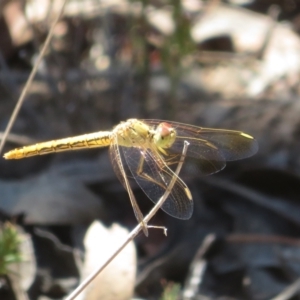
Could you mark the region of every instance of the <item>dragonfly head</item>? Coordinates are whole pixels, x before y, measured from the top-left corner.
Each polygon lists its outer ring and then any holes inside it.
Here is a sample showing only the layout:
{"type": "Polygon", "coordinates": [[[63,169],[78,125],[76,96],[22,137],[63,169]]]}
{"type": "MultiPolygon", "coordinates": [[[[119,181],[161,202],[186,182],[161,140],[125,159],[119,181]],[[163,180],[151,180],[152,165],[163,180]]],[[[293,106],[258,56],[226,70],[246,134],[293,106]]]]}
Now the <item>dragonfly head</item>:
{"type": "Polygon", "coordinates": [[[154,138],[155,145],[161,148],[170,148],[173,144],[175,142],[176,136],[176,130],[170,124],[166,122],[161,122],[157,127],[155,131],[154,138]]]}

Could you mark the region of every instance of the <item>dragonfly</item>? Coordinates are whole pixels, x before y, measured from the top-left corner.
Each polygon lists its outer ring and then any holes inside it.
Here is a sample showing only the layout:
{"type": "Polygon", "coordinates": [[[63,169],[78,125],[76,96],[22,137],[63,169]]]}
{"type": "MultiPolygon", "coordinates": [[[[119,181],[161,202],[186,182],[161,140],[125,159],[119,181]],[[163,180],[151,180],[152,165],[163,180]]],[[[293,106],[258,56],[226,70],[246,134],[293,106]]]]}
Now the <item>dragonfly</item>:
{"type": "Polygon", "coordinates": [[[175,175],[176,179],[167,198],[161,207],[166,213],[176,218],[185,220],[191,217],[193,210],[193,202],[192,195],[188,187],[182,179],[173,172],[182,157],[184,142],[190,143],[184,155],[184,164],[189,162],[195,165],[201,175],[210,175],[221,170],[226,166],[226,162],[250,157],[258,151],[258,143],[253,137],[241,131],[206,128],[169,121],[157,120],[129,119],[114,127],[111,131],[103,131],[39,143],[12,150],[4,154],[4,159],[19,159],[56,152],[88,148],[109,147],[110,158],[116,175],[128,193],[136,219],[141,224],[145,234],[148,235],[148,230],[143,221],[143,215],[138,205],[130,184],[130,178],[134,178],[137,183],[147,196],[155,203],[163,196],[175,175]]]}

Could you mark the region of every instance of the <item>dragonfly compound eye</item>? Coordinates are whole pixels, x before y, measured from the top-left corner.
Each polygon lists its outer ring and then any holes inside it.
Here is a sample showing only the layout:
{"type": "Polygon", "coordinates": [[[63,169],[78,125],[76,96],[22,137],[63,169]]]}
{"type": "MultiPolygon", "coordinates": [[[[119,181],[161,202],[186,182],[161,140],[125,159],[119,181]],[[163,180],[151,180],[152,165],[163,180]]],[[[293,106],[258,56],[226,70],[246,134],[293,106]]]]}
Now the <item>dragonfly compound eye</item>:
{"type": "Polygon", "coordinates": [[[156,129],[154,136],[154,140],[157,146],[163,148],[170,148],[175,141],[176,137],[176,130],[170,124],[166,122],[161,122],[156,129]]]}

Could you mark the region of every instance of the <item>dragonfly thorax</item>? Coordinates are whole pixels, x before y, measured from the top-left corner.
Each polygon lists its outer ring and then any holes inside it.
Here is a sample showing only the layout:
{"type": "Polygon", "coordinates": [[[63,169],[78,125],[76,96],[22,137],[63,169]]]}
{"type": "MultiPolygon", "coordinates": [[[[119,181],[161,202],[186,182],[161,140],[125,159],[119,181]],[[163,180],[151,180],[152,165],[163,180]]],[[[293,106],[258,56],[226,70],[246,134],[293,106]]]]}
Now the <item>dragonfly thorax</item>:
{"type": "Polygon", "coordinates": [[[114,130],[114,134],[116,135],[118,144],[127,147],[147,147],[148,149],[148,145],[150,138],[150,136],[153,136],[153,134],[150,126],[149,126],[143,122],[136,119],[130,119],[125,122],[117,126],[114,130]]]}

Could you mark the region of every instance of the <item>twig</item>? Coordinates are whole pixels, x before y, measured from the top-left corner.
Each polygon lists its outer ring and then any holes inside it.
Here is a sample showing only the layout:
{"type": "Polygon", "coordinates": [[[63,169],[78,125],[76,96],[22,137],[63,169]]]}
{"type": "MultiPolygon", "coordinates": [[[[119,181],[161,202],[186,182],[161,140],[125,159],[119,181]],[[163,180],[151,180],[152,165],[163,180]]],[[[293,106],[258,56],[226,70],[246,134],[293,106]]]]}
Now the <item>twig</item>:
{"type": "MultiPolygon", "coordinates": [[[[6,138],[6,142],[7,141],[14,143],[18,145],[25,145],[32,144],[36,143],[36,140],[32,139],[22,135],[10,133],[6,138]]],[[[3,139],[4,137],[4,133],[2,132],[0,132],[0,139],[3,139]]]]}
{"type": "Polygon", "coordinates": [[[275,297],[270,300],[287,300],[292,298],[293,296],[298,295],[299,295],[300,291],[300,278],[293,283],[285,289],[279,294],[275,297]]]}
{"type": "Polygon", "coordinates": [[[299,225],[300,223],[299,215],[295,205],[290,205],[285,201],[279,197],[269,196],[261,192],[258,192],[249,187],[246,187],[240,184],[228,181],[228,180],[219,179],[215,177],[212,179],[208,177],[202,177],[201,181],[211,186],[220,188],[226,191],[233,193],[242,197],[247,200],[260,206],[264,207],[293,222],[299,225]]]}
{"type": "Polygon", "coordinates": [[[204,257],[204,256],[208,251],[216,239],[216,237],[214,234],[210,234],[205,237],[205,238],[201,246],[194,257],[192,263],[190,264],[192,267],[190,271],[190,273],[188,277],[189,278],[187,282],[185,284],[184,293],[183,291],[182,299],[186,300],[191,299],[195,299],[197,294],[198,289],[202,282],[204,273],[207,267],[207,261],[204,257]]]}
{"type": "MultiPolygon", "coordinates": [[[[98,274],[122,251],[126,246],[130,242],[136,237],[143,228],[141,224],[138,224],[131,232],[126,239],[120,246],[111,256],[108,260],[95,271],[88,276],[65,300],[72,300],[76,297],[84,290],[87,285],[91,283],[98,274]]],[[[143,220],[143,224],[147,224],[150,220],[157,212],[161,207],[169,195],[177,179],[177,177],[182,167],[189,143],[185,140],[181,158],[177,166],[175,173],[164,194],[149,213],[143,220]]]]}
{"type": "Polygon", "coordinates": [[[33,68],[18,100],[14,110],[11,116],[7,126],[0,144],[0,153],[2,152],[6,139],[12,127],[21,107],[22,107],[25,97],[30,86],[38,69],[38,67],[49,45],[51,38],[52,38],[55,26],[62,15],[64,10],[65,5],[67,1],[68,0],[65,0],[63,3],[60,11],[53,23],[51,27],[45,42],[39,55],[33,68]]]}

